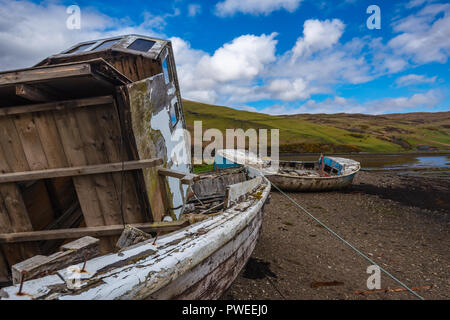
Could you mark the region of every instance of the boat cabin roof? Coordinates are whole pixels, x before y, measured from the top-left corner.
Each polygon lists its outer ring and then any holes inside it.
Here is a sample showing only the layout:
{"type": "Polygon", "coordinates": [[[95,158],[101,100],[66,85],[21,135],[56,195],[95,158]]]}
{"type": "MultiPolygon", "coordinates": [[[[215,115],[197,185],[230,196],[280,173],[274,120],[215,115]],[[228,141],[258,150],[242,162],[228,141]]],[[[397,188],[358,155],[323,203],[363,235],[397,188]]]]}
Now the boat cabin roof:
{"type": "Polygon", "coordinates": [[[48,57],[36,65],[37,66],[48,64],[60,63],[63,61],[78,61],[82,59],[89,59],[95,57],[103,57],[112,54],[122,54],[138,56],[154,60],[159,58],[160,55],[168,44],[170,45],[170,41],[156,38],[133,34],[125,35],[88,41],[79,43],[57,54],[48,57]]]}

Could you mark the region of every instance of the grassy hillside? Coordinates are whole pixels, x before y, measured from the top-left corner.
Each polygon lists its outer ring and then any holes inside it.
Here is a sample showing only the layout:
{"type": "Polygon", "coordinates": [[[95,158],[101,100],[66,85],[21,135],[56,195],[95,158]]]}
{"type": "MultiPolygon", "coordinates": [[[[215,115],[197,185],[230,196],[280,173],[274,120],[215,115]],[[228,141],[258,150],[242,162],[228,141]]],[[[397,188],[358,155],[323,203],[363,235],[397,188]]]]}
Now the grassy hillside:
{"type": "Polygon", "coordinates": [[[197,120],[203,120],[203,130],[210,128],[217,128],[223,132],[228,128],[241,128],[245,130],[252,128],[280,129],[280,152],[399,152],[420,150],[424,145],[440,150],[450,150],[450,112],[394,114],[377,116],[358,114],[303,114],[288,116],[274,116],[258,113],[237,110],[221,106],[215,106],[184,100],[183,104],[185,111],[187,126],[193,136],[193,123],[197,120]]]}

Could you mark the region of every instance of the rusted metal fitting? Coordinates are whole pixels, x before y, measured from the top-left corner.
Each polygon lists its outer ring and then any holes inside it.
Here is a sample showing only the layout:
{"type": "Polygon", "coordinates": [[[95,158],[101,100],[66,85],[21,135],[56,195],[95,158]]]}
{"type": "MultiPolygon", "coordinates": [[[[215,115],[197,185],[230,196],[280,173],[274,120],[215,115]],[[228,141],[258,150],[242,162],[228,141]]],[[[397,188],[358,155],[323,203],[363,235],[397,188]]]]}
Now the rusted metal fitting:
{"type": "Polygon", "coordinates": [[[21,273],[21,279],[20,283],[19,290],[17,293],[18,296],[19,294],[19,296],[23,294],[22,292],[24,280],[25,280],[25,276],[27,272],[24,269],[21,273]]]}

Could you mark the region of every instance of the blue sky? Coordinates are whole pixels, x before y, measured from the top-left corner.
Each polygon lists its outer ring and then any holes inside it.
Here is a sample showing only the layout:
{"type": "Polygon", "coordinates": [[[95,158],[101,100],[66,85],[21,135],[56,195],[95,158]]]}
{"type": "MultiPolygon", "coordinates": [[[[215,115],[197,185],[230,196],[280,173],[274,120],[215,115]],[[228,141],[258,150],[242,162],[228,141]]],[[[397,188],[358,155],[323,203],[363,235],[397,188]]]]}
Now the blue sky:
{"type": "Polygon", "coordinates": [[[260,0],[207,0],[188,1],[184,0],[146,1],[22,1],[0,0],[0,70],[30,66],[46,56],[60,51],[80,41],[126,33],[138,33],[172,39],[182,94],[187,99],[273,114],[354,112],[376,114],[399,112],[434,111],[448,111],[450,104],[449,72],[450,36],[450,4],[444,1],[432,0],[380,1],[260,0]],[[69,30],[66,26],[67,17],[66,8],[74,3],[81,8],[81,30],[69,30]],[[370,15],[365,12],[370,5],[378,5],[381,13],[381,29],[367,29],[366,22],[370,15]]]}

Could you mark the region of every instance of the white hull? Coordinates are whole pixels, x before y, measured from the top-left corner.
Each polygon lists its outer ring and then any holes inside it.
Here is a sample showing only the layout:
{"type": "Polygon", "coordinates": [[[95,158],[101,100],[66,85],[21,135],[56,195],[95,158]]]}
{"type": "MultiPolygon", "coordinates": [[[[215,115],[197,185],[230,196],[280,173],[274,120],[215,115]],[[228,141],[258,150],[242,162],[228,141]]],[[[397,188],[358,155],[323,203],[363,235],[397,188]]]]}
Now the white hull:
{"type": "Polygon", "coordinates": [[[230,285],[247,261],[256,245],[262,223],[264,205],[270,193],[270,184],[266,184],[259,197],[240,202],[218,215],[192,225],[181,230],[158,238],[155,246],[149,241],[142,243],[118,253],[98,257],[88,261],[86,265],[86,273],[81,273],[81,287],[71,291],[67,289],[67,284],[60,278],[67,279],[71,276],[65,269],[58,272],[60,276],[53,275],[25,282],[23,288],[25,295],[17,296],[18,285],[2,289],[0,296],[4,299],[57,299],[66,300],[79,299],[83,300],[142,299],[218,299],[230,285]]]}

